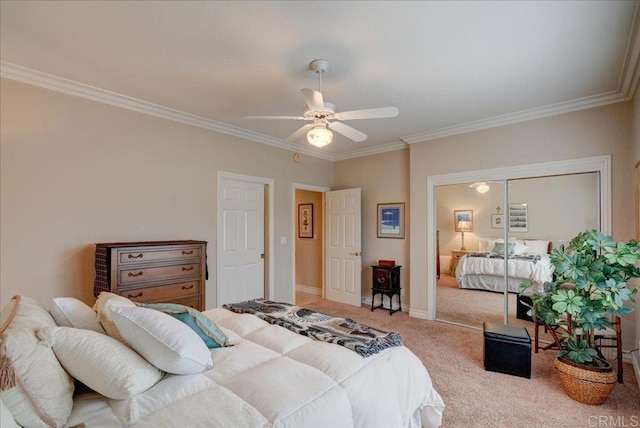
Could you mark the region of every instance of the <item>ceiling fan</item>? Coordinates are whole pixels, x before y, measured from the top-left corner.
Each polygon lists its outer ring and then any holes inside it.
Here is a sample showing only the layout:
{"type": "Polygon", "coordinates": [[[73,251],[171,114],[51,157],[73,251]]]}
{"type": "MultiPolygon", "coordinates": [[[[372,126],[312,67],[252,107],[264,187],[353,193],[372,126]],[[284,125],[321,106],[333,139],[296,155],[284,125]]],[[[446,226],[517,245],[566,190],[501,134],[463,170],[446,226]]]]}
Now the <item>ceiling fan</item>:
{"type": "Polygon", "coordinates": [[[316,59],[310,63],[310,68],[318,74],[318,90],[303,88],[301,92],[308,107],[301,116],[248,116],[247,119],[303,120],[312,122],[301,127],[288,137],[287,140],[294,141],[306,133],[308,142],[317,147],[322,147],[331,143],[333,138],[332,130],[337,132],[356,142],[364,141],[368,136],[356,129],[341,122],[351,120],[395,117],[400,113],[396,107],[386,107],[340,112],[336,111],[336,105],[325,101],[322,92],[322,75],[327,69],[329,65],[328,61],[323,59],[316,59]]]}

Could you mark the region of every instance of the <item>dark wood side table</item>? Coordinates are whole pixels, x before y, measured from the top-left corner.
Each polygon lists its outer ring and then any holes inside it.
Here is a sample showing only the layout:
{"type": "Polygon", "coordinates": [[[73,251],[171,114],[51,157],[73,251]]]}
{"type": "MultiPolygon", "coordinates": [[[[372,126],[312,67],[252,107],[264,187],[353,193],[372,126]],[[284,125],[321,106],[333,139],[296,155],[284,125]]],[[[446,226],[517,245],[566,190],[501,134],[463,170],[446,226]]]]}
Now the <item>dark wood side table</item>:
{"type": "Polygon", "coordinates": [[[384,266],[372,265],[373,273],[372,298],[372,304],[371,311],[378,308],[388,309],[384,307],[384,296],[386,295],[389,299],[389,309],[391,315],[395,312],[402,311],[401,302],[400,271],[401,266],[384,266]],[[398,296],[398,309],[393,309],[392,303],[394,294],[398,296]],[[375,297],[377,294],[381,294],[379,306],[374,306],[375,297]]]}

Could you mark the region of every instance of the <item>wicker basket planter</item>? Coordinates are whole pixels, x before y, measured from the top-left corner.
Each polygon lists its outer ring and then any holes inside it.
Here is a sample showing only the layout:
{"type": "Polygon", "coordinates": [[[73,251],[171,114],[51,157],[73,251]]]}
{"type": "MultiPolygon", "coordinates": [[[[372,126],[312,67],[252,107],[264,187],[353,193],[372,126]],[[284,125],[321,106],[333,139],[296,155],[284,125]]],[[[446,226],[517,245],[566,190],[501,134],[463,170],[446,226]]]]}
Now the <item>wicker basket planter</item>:
{"type": "Polygon", "coordinates": [[[556,358],[554,362],[554,366],[557,371],[563,387],[568,396],[574,400],[585,404],[594,405],[600,405],[604,402],[615,386],[617,378],[615,373],[609,363],[603,360],[605,367],[589,367],[576,364],[564,358],[556,358]]]}

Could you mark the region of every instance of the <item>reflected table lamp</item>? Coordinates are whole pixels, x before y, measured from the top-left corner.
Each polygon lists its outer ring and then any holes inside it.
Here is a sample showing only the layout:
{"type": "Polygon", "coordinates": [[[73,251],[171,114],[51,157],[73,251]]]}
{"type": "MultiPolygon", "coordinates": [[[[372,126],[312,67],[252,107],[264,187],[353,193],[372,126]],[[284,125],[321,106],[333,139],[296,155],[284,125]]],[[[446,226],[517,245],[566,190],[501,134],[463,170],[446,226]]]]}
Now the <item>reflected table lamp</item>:
{"type": "Polygon", "coordinates": [[[461,232],[461,241],[462,243],[460,251],[466,251],[466,250],[464,242],[464,233],[465,231],[469,231],[471,230],[470,226],[470,222],[468,221],[460,220],[462,221],[458,221],[457,225],[456,230],[461,232]]]}

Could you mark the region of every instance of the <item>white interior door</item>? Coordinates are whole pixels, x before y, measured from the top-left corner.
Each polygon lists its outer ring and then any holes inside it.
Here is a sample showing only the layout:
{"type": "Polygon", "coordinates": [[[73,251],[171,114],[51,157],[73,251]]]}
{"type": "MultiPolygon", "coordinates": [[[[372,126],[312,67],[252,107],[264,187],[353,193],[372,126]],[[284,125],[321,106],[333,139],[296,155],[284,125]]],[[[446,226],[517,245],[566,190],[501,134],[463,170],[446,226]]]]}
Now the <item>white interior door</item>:
{"type": "Polygon", "coordinates": [[[356,306],[361,306],[361,274],[362,270],[361,257],[361,188],[325,192],[325,246],[326,256],[325,295],[327,299],[356,306]]]}
{"type": "Polygon", "coordinates": [[[258,298],[264,297],[264,185],[260,183],[227,179],[223,179],[220,188],[218,216],[217,293],[217,306],[258,298]]]}

